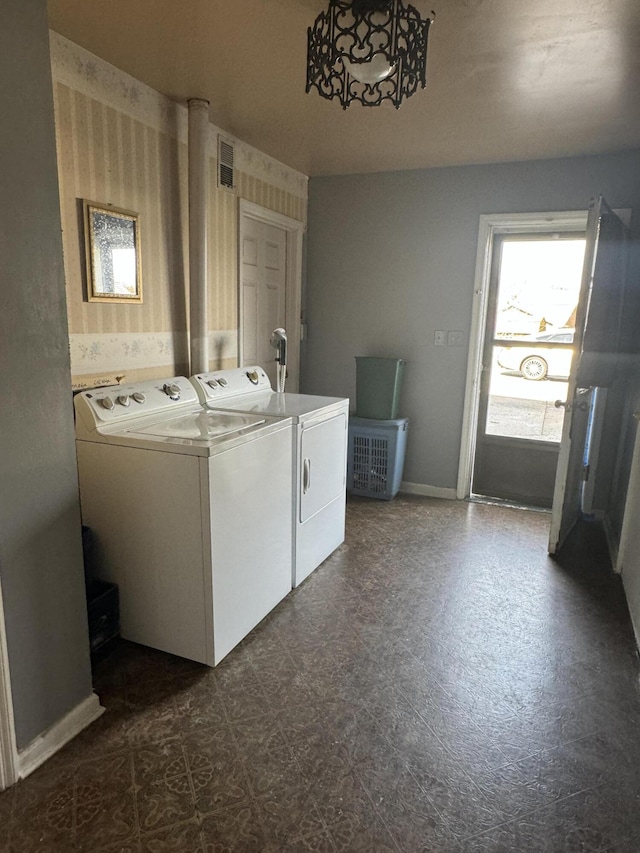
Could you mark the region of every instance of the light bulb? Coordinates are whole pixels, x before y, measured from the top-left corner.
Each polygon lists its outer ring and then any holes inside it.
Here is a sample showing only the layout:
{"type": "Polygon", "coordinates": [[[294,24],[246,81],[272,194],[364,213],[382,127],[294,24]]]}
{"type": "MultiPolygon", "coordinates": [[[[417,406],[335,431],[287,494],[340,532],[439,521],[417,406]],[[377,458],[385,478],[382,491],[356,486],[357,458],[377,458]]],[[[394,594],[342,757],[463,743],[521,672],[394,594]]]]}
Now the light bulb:
{"type": "Polygon", "coordinates": [[[383,53],[376,53],[369,60],[363,61],[352,61],[343,55],[343,63],[348,73],[359,82],[368,85],[374,85],[386,79],[392,75],[396,68],[395,63],[390,63],[388,57],[383,53]]]}

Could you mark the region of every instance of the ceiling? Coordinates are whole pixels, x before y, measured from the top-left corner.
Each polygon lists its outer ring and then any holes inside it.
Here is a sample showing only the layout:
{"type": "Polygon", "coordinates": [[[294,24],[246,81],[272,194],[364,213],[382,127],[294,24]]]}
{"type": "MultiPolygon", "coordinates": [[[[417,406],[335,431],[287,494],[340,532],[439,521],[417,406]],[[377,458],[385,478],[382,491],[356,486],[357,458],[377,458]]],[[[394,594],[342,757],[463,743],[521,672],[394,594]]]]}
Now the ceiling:
{"type": "Polygon", "coordinates": [[[159,91],[181,102],[196,96],[211,101],[211,119],[218,127],[310,176],[532,159],[610,152],[640,146],[640,0],[412,0],[424,18],[434,9],[436,18],[429,35],[427,85],[396,110],[393,106],[363,107],[356,103],[344,112],[339,104],[305,92],[306,32],[328,0],[48,0],[51,28],[159,91]]]}

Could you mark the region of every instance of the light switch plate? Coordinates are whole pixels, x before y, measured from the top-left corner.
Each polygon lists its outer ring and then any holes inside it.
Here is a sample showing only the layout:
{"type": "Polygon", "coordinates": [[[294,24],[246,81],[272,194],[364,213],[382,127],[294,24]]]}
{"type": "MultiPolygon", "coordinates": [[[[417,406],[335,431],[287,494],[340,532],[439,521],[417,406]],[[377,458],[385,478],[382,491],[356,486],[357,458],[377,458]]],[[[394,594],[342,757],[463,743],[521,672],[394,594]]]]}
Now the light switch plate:
{"type": "Polygon", "coordinates": [[[464,346],[465,340],[465,335],[463,331],[451,330],[447,332],[447,346],[452,347],[460,347],[464,346]]]}
{"type": "Polygon", "coordinates": [[[438,331],[434,331],[434,346],[445,346],[446,342],[446,333],[443,329],[438,331]]]}

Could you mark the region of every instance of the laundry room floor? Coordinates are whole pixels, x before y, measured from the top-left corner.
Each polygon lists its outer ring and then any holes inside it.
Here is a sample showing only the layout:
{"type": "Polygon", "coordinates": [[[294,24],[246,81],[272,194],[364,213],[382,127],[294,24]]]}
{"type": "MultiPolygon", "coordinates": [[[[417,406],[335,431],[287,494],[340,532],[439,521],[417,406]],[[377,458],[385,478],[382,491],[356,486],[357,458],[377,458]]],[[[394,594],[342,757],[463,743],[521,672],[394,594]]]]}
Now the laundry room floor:
{"type": "Polygon", "coordinates": [[[124,641],[95,666],[95,687],[108,712],[34,774],[0,796],[0,850],[15,853],[108,853],[279,853],[283,851],[366,853],[483,853],[603,851],[635,853],[640,849],[640,708],[637,655],[620,582],[606,567],[606,552],[599,528],[587,524],[574,539],[571,557],[556,563],[545,554],[549,515],[495,506],[400,496],[390,503],[355,498],[349,502],[347,542],[213,671],[124,641]]]}

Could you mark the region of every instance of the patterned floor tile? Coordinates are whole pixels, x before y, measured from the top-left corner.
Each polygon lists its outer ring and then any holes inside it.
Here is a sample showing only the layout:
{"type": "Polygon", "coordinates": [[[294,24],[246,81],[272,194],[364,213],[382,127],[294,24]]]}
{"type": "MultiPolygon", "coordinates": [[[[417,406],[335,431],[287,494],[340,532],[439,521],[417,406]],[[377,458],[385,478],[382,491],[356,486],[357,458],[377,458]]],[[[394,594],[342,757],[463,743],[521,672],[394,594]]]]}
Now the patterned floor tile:
{"type": "Polygon", "coordinates": [[[0,851],[2,847],[8,845],[10,828],[13,808],[13,801],[15,788],[10,788],[0,794],[0,851]]]}
{"type": "Polygon", "coordinates": [[[142,836],[140,842],[140,853],[204,853],[205,848],[203,843],[200,825],[196,819],[185,823],[175,824],[155,833],[142,836]]]}
{"type": "Polygon", "coordinates": [[[136,786],[136,796],[137,812],[140,831],[146,834],[165,827],[194,818],[196,813],[195,798],[189,774],[185,774],[168,778],[162,777],[155,778],[147,784],[136,786]]]}
{"type": "Polygon", "coordinates": [[[377,815],[366,789],[356,771],[352,769],[340,778],[329,781],[321,777],[311,789],[319,813],[326,826],[330,828],[340,825],[345,828],[349,826],[358,827],[377,820],[377,815]]]}
{"type": "Polygon", "coordinates": [[[273,846],[295,839],[316,835],[325,829],[311,790],[307,788],[301,788],[276,786],[272,791],[261,796],[255,801],[267,843],[273,846]]]}
{"type": "Polygon", "coordinates": [[[231,729],[226,727],[200,731],[197,736],[190,732],[184,739],[184,747],[194,794],[196,810],[200,814],[208,814],[223,808],[243,802],[250,796],[249,786],[245,770],[239,756],[231,729]]]}
{"type": "Polygon", "coordinates": [[[375,819],[364,822],[360,822],[349,819],[330,827],[329,832],[336,850],[340,853],[396,853],[399,849],[390,833],[380,819],[375,819]]]}
{"type": "Polygon", "coordinates": [[[413,811],[406,803],[390,800],[382,800],[373,802],[383,822],[397,846],[405,853],[436,853],[447,853],[454,849],[455,839],[451,834],[440,816],[434,808],[426,803],[421,803],[419,812],[413,811]]]}
{"type": "Polygon", "coordinates": [[[78,802],[78,821],[76,829],[76,845],[78,850],[89,850],[102,851],[103,847],[113,848],[119,846],[126,849],[137,842],[137,823],[135,797],[131,791],[124,794],[119,794],[102,803],[102,808],[96,812],[94,800],[89,800],[89,809],[79,797],[78,802]]]}
{"type": "Polygon", "coordinates": [[[261,853],[267,848],[267,842],[263,830],[258,807],[251,800],[237,805],[223,809],[203,819],[201,825],[205,853],[261,853]]]}
{"type": "Polygon", "coordinates": [[[143,786],[157,778],[168,779],[186,774],[188,769],[183,742],[179,736],[175,737],[157,744],[151,743],[133,750],[132,755],[135,780],[137,785],[143,786]]]}
{"type": "Polygon", "coordinates": [[[279,842],[275,845],[270,845],[264,849],[263,853],[336,853],[336,848],[330,833],[324,830],[311,836],[307,836],[303,838],[294,838],[279,842]]]}
{"type": "Polygon", "coordinates": [[[117,644],[95,664],[95,686],[108,711],[35,773],[0,796],[0,852],[5,853],[298,853],[579,853],[638,853],[640,699],[637,690],[638,660],[620,580],[606,566],[607,553],[596,524],[581,528],[569,554],[552,562],[547,555],[548,514],[400,495],[390,502],[349,499],[346,542],[213,670],[126,642],[117,644]]]}
{"type": "Polygon", "coordinates": [[[61,853],[66,850],[75,851],[75,845],[72,826],[65,821],[67,825],[60,827],[57,814],[51,822],[48,817],[37,816],[30,820],[24,816],[19,817],[19,823],[14,823],[10,835],[7,850],[11,853],[52,853],[61,853]]]}

